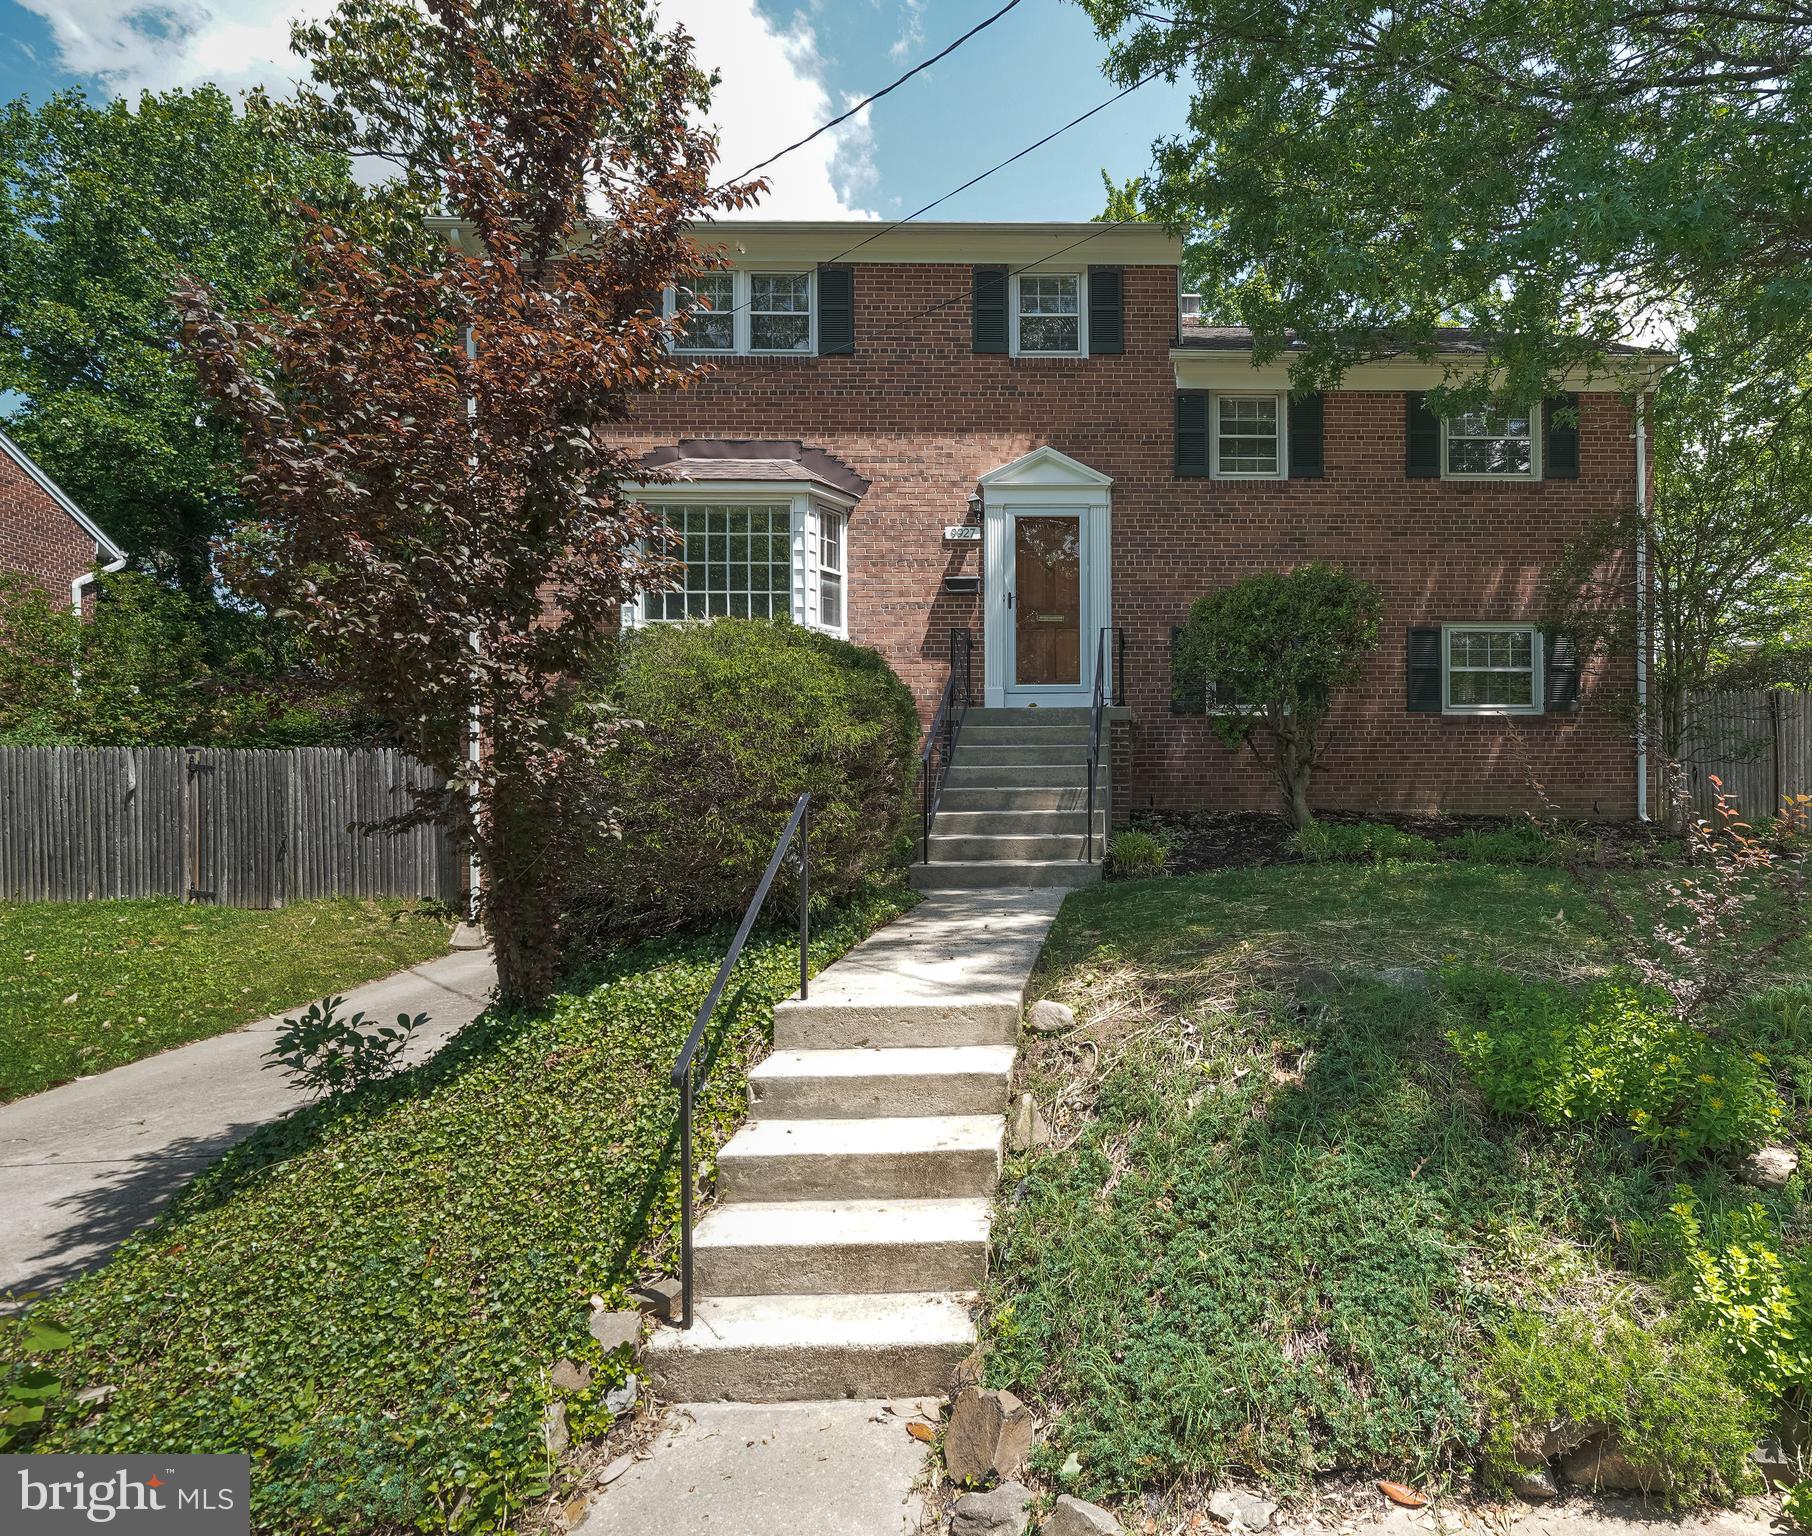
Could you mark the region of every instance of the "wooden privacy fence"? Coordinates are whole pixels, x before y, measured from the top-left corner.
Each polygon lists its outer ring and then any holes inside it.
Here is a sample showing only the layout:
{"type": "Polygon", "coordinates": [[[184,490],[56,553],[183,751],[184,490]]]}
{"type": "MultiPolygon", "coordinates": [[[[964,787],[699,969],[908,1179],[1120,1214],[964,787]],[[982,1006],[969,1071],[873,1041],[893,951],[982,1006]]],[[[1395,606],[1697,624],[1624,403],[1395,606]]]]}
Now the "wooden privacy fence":
{"type": "Polygon", "coordinates": [[[410,808],[413,788],[439,786],[441,776],[399,750],[384,748],[209,749],[201,748],[53,748],[0,747],[0,899],[65,900],[159,896],[250,908],[267,908],[318,897],[421,897],[457,901],[461,874],[451,834],[425,825],[398,833],[358,830],[410,808]]]}
{"type": "Polygon", "coordinates": [[[1812,793],[1812,691],[1774,689],[1694,695],[1690,700],[1683,763],[1686,790],[1702,815],[1714,811],[1716,791],[1710,780],[1715,776],[1751,823],[1777,813],[1785,795],[1812,793]]]}

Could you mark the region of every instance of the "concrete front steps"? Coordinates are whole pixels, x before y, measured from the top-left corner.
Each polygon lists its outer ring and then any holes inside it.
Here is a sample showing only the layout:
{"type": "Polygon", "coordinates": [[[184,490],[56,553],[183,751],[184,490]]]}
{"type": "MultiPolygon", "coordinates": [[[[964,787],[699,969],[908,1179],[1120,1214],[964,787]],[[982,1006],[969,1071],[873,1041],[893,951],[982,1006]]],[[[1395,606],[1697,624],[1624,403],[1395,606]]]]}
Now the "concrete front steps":
{"type": "Polygon", "coordinates": [[[920,890],[1016,887],[1076,887],[1098,881],[1108,819],[1107,763],[1098,763],[1093,860],[1088,860],[1088,750],[1090,711],[1082,709],[969,709],[949,766],[925,857],[911,872],[914,885],[920,890]]]}
{"type": "Polygon", "coordinates": [[[971,1307],[986,1272],[990,1210],[1002,1163],[1007,1098],[1026,981],[1062,895],[1032,890],[938,893],[814,978],[809,999],[783,1002],[776,1012],[776,1051],[750,1074],[752,1118],[717,1154],[717,1199],[695,1229],[696,1320],[690,1330],[662,1328],[650,1342],[648,1364],[655,1387],[667,1399],[760,1401],[939,1394],[976,1339],[971,1307]]]}

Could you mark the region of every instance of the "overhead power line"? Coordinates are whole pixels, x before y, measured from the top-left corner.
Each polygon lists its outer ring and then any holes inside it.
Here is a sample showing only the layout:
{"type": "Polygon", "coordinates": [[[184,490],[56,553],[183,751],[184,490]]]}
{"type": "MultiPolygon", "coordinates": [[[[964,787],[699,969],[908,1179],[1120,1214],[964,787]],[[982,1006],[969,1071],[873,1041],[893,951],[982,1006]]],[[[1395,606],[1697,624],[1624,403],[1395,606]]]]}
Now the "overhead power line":
{"type": "Polygon", "coordinates": [[[937,63],[996,22],[1020,4],[1022,0],[1008,0],[1007,4],[960,36],[936,54],[922,61],[891,82],[803,137],[756,164],[733,179],[731,184],[744,181],[784,157],[851,119],[872,104],[886,96],[915,76],[937,63]]]}

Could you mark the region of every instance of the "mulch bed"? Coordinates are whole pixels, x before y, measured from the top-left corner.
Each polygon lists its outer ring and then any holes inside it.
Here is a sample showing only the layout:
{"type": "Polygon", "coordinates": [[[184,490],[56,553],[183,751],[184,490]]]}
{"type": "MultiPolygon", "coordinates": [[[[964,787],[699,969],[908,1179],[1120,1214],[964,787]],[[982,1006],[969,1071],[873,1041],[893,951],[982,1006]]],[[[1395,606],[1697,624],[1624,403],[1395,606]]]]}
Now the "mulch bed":
{"type": "MultiPolygon", "coordinates": [[[[1185,875],[1229,868],[1304,862],[1289,848],[1291,830],[1280,815],[1264,812],[1134,811],[1130,826],[1156,836],[1167,845],[1166,873],[1185,875]]],[[[1379,823],[1443,844],[1471,831],[1494,831],[1526,825],[1526,818],[1509,816],[1455,815],[1363,814],[1333,811],[1320,813],[1320,819],[1336,823],[1379,823]]],[[[1652,847],[1670,840],[1670,834],[1658,824],[1629,822],[1571,822],[1559,824],[1598,844],[1611,866],[1626,862],[1631,849],[1652,847]]]]}

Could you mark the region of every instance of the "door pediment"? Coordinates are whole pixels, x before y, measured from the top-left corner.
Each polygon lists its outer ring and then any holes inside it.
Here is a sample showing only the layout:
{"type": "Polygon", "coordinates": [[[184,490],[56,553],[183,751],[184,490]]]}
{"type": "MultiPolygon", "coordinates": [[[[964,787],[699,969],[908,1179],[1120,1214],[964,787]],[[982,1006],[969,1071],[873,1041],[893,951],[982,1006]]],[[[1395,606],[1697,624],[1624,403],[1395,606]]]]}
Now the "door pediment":
{"type": "Polygon", "coordinates": [[[1111,477],[1047,445],[1038,448],[981,476],[978,483],[985,488],[999,490],[1013,488],[1104,488],[1112,485],[1111,477]]]}

